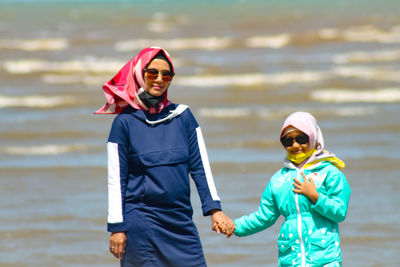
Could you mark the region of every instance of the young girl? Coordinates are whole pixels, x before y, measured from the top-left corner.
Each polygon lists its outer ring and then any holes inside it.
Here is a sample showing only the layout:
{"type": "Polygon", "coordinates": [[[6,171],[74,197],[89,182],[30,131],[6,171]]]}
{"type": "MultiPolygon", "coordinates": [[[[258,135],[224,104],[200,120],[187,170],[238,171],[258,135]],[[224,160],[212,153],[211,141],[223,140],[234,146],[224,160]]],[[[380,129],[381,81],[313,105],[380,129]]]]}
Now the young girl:
{"type": "Polygon", "coordinates": [[[279,258],[279,266],[341,266],[342,259],[341,255],[338,223],[345,220],[351,191],[346,178],[340,170],[344,167],[344,163],[333,154],[325,150],[323,137],[315,119],[311,114],[304,112],[295,112],[286,119],[281,130],[280,140],[287,153],[283,168],[273,175],[262,196],[258,210],[252,214],[244,216],[234,221],[236,227],[234,234],[238,236],[250,235],[272,226],[281,214],[285,218],[278,237],[279,258]]]}

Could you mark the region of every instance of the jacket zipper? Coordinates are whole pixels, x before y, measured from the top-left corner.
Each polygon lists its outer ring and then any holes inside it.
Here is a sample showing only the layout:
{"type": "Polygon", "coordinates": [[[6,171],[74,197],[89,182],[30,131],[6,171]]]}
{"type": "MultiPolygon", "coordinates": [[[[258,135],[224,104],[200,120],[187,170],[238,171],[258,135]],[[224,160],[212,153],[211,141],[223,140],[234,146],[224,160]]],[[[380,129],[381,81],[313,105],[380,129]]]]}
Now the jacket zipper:
{"type": "MultiPolygon", "coordinates": [[[[301,252],[301,266],[305,267],[305,249],[302,234],[302,217],[300,211],[298,196],[297,192],[296,194],[295,192],[295,198],[297,214],[297,227],[300,244],[301,252]]],[[[297,171],[297,179],[300,180],[300,174],[298,170],[297,171]]]]}

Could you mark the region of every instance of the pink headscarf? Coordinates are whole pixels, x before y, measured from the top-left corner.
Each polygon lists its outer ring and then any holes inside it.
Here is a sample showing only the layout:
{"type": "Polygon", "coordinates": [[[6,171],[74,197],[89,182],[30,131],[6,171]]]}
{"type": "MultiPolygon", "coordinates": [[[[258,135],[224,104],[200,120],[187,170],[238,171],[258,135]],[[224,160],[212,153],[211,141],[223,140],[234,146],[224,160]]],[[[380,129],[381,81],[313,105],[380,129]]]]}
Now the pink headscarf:
{"type": "Polygon", "coordinates": [[[321,130],[320,129],[315,118],[310,113],[304,112],[295,112],[288,116],[283,125],[280,134],[280,138],[282,138],[286,128],[289,126],[291,126],[301,131],[306,134],[309,138],[310,147],[311,149],[315,147],[317,151],[322,151],[324,147],[324,142],[321,130]]]}
{"type": "Polygon", "coordinates": [[[164,53],[170,64],[172,73],[174,71],[170,56],[166,51],[158,47],[150,47],[144,49],[136,56],[132,59],[109,81],[103,85],[103,89],[107,102],[105,105],[95,112],[95,114],[120,114],[124,108],[129,105],[136,109],[144,110],[148,110],[152,113],[157,113],[167,106],[171,103],[167,98],[167,90],[164,94],[164,98],[158,107],[153,107],[149,108],[145,107],[137,97],[139,89],[145,87],[144,76],[144,69],[161,50],[164,53]]]}

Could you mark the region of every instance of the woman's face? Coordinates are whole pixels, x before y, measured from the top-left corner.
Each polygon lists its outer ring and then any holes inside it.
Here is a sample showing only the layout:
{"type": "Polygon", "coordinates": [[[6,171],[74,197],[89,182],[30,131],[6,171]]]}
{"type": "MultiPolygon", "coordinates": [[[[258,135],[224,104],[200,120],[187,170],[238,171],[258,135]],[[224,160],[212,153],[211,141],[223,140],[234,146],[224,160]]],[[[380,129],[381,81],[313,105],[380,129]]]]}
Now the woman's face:
{"type": "Polygon", "coordinates": [[[159,59],[154,59],[147,67],[146,69],[151,71],[145,71],[144,77],[145,85],[145,90],[149,93],[154,96],[161,96],[168,88],[171,82],[172,81],[165,81],[165,77],[163,81],[163,75],[162,73],[170,72],[170,68],[169,64],[165,60],[159,59]],[[158,72],[157,78],[153,79],[155,80],[149,78],[150,72],[155,72],[156,69],[158,72]]]}
{"type": "Polygon", "coordinates": [[[287,139],[288,143],[288,144],[293,143],[290,145],[284,145],[288,153],[295,155],[308,152],[310,149],[309,141],[308,136],[299,130],[295,130],[295,131],[290,132],[281,139],[287,139]]]}

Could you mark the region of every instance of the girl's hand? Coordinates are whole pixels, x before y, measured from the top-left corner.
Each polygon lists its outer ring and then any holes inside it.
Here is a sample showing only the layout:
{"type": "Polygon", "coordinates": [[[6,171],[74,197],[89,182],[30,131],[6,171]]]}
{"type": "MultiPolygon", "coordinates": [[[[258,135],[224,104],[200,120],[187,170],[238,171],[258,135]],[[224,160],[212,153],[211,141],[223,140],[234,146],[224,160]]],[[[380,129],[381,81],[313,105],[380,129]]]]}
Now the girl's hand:
{"type": "Polygon", "coordinates": [[[315,203],[317,202],[319,195],[316,189],[315,183],[314,182],[312,178],[307,178],[303,172],[301,172],[302,175],[304,179],[304,183],[303,183],[295,178],[294,179],[295,182],[293,184],[295,188],[293,190],[295,193],[302,194],[308,197],[315,203]]]}
{"type": "Polygon", "coordinates": [[[212,221],[212,230],[216,231],[218,234],[222,232],[224,234],[228,237],[232,236],[236,227],[233,221],[221,211],[217,210],[214,210],[211,217],[212,221]]]}

